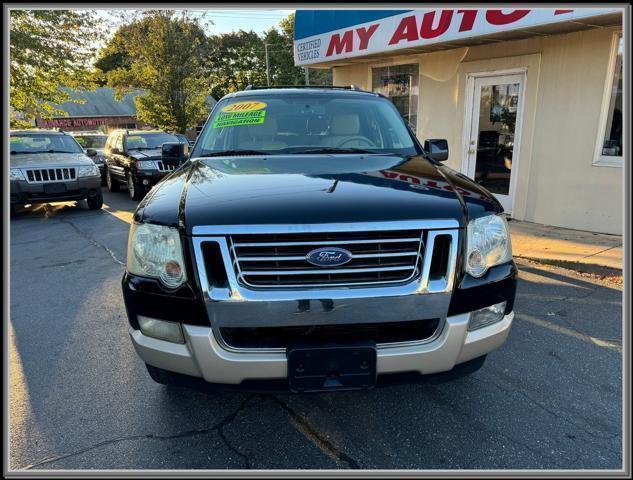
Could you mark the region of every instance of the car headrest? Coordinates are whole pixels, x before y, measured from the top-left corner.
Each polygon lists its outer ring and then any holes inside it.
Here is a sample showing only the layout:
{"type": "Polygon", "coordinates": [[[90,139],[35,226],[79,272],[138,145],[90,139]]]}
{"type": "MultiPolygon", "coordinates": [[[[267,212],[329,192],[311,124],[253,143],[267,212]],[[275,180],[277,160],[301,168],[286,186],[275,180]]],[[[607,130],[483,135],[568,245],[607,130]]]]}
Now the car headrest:
{"type": "Polygon", "coordinates": [[[359,118],[357,114],[342,114],[333,117],[331,123],[330,134],[339,136],[348,135],[358,135],[360,130],[360,123],[359,118]]]}

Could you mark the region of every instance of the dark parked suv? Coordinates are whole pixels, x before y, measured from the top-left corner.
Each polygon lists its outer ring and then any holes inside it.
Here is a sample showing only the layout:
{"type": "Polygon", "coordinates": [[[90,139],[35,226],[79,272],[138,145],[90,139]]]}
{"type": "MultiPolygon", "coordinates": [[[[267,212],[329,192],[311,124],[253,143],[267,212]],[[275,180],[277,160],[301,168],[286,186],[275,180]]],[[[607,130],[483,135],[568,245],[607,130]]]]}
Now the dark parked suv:
{"type": "Polygon", "coordinates": [[[427,140],[422,148],[390,101],[378,94],[343,88],[253,88],[225,96],[215,107],[187,161],[152,190],[137,207],[129,236],[127,266],[122,283],[133,345],[154,379],[162,384],[200,377],[207,382],[260,389],[274,384],[298,392],[371,388],[381,380],[450,372],[448,378],[477,371],[487,354],[504,343],[512,324],[516,277],[508,228],[500,203],[484,188],[442,164],[449,154],[446,140],[427,140]]]}
{"type": "Polygon", "coordinates": [[[10,202],[12,214],[16,205],[34,204],[85,199],[90,209],[100,209],[103,203],[99,170],[91,158],[97,154],[96,150],[90,149],[84,150],[71,135],[61,131],[32,129],[10,131],[10,202]]]}
{"type": "Polygon", "coordinates": [[[171,158],[167,159],[161,157],[161,147],[163,143],[184,143],[176,135],[156,130],[115,130],[109,135],[104,148],[104,152],[106,168],[105,174],[106,184],[111,192],[118,192],[121,184],[127,185],[129,196],[135,200],[140,200],[146,194],[149,189],[170,172],[176,169],[179,165],[179,160],[171,158]]]}
{"type": "Polygon", "coordinates": [[[84,150],[86,152],[91,149],[96,151],[96,155],[91,157],[94,162],[100,170],[102,185],[106,185],[105,178],[105,158],[103,154],[103,149],[108,135],[95,131],[76,131],[71,133],[84,150]]]}

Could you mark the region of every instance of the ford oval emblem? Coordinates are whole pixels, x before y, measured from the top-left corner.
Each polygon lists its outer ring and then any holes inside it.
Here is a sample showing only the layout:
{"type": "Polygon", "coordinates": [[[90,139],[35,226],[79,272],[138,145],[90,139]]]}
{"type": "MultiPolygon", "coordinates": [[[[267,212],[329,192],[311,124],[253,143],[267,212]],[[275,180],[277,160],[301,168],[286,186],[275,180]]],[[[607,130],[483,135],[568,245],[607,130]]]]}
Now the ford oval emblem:
{"type": "Polygon", "coordinates": [[[353,256],[351,252],[345,249],[336,247],[327,247],[323,248],[319,248],[311,251],[306,255],[306,259],[310,264],[321,267],[333,267],[343,265],[352,260],[353,256]]]}

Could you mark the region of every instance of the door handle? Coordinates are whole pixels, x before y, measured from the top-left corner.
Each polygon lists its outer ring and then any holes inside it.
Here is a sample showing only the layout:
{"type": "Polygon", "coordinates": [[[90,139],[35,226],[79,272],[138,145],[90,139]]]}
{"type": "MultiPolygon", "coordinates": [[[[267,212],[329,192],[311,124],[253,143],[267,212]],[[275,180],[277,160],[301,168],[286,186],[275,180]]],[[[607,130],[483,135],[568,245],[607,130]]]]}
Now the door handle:
{"type": "Polygon", "coordinates": [[[469,155],[475,154],[476,153],[476,149],[469,149],[468,152],[469,155]]]}

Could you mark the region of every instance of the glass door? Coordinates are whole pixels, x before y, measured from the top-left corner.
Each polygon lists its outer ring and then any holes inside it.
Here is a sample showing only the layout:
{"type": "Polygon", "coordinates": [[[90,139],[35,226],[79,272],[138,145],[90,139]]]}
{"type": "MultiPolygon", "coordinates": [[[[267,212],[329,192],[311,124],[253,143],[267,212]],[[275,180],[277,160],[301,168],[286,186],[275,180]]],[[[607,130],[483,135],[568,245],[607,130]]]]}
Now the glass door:
{"type": "Polygon", "coordinates": [[[506,213],[512,213],[512,199],[516,182],[516,174],[518,158],[518,147],[520,135],[521,109],[524,79],[522,74],[517,75],[490,76],[475,78],[474,85],[471,124],[467,131],[469,136],[466,163],[466,174],[494,194],[503,206],[506,213]]]}

